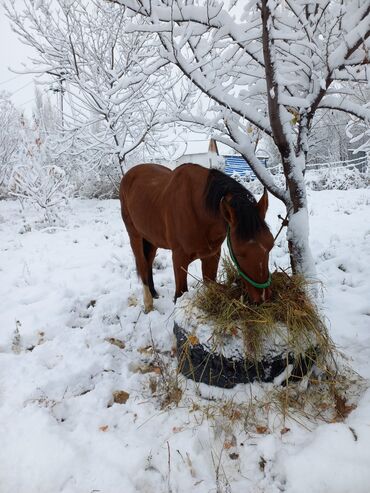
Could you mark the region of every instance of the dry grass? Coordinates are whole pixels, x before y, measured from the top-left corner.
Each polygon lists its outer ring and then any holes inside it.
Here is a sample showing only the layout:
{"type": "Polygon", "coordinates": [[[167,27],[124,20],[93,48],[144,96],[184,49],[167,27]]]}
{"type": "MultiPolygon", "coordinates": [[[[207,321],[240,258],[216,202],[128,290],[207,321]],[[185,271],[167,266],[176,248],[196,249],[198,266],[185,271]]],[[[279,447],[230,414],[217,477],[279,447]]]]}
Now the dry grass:
{"type": "MultiPolygon", "coordinates": [[[[273,272],[272,277],[272,296],[269,301],[257,306],[248,303],[244,296],[240,279],[232,263],[226,259],[223,266],[222,285],[214,283],[201,284],[191,305],[197,307],[205,321],[213,330],[213,347],[220,348],[229,338],[240,334],[243,338],[246,359],[257,361],[263,356],[267,340],[277,338],[286,352],[293,353],[299,362],[299,355],[303,355],[311,361],[311,371],[305,370],[295,382],[287,381],[284,386],[268,386],[262,397],[235,405],[233,401],[209,402],[198,407],[207,419],[215,419],[221,416],[229,422],[239,422],[248,432],[269,433],[269,416],[277,416],[284,424],[287,418],[308,427],[313,423],[319,421],[333,422],[344,420],[354,408],[359,397],[366,387],[366,382],[350,368],[335,347],[329,335],[325,323],[309,293],[312,285],[301,276],[291,276],[284,272],[273,272]]],[[[282,434],[286,429],[283,424],[282,434]]]]}
{"type": "Polygon", "coordinates": [[[215,399],[198,399],[189,410],[196,415],[199,422],[205,420],[219,424],[226,434],[233,430],[244,430],[247,434],[256,435],[261,435],[279,432],[283,435],[288,432],[294,423],[308,430],[313,430],[319,422],[332,423],[343,422],[354,409],[361,395],[367,387],[366,382],[353,372],[344,373],[334,378],[325,378],[321,380],[310,378],[306,379],[304,386],[301,382],[278,387],[269,385],[261,386],[260,390],[265,388],[265,392],[260,392],[258,396],[251,396],[243,402],[235,402],[232,397],[219,400],[215,399]]]}
{"type": "Polygon", "coordinates": [[[223,266],[222,285],[215,283],[202,284],[194,298],[194,305],[204,313],[204,317],[212,324],[216,345],[222,346],[222,341],[227,335],[234,336],[240,333],[243,337],[246,355],[253,360],[259,360],[265,348],[265,342],[272,338],[280,340],[283,346],[296,356],[306,352],[310,348],[316,348],[315,352],[320,354],[320,359],[325,359],[333,353],[334,348],[323,320],[319,313],[315,304],[308,294],[309,282],[299,275],[290,276],[284,272],[273,272],[272,277],[272,296],[269,301],[258,305],[249,304],[242,289],[241,281],[233,265],[229,260],[225,260],[223,266]]]}

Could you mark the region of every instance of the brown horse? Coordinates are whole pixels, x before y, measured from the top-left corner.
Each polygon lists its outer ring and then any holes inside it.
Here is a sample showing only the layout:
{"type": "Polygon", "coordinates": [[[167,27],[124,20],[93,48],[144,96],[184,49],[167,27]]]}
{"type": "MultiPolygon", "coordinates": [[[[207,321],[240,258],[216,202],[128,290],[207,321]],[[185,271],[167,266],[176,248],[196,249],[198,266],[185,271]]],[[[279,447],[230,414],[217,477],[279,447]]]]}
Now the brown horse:
{"type": "Polygon", "coordinates": [[[203,280],[215,282],[222,244],[227,236],[231,255],[243,279],[247,293],[253,302],[259,303],[269,298],[271,277],[268,268],[269,252],[273,246],[273,237],[264,220],[268,204],[268,199],[266,190],[258,204],[252,194],[236,181],[217,170],[210,170],[195,164],[183,164],[173,171],[159,164],[141,164],[128,171],[121,181],[120,196],[122,216],[128,232],[132,249],[136,260],[137,270],[144,287],[144,311],[149,312],[153,307],[153,299],[158,297],[153,281],[152,264],[158,248],[171,249],[176,287],[175,300],[187,291],[187,270],[190,263],[196,259],[201,259],[203,280]]]}

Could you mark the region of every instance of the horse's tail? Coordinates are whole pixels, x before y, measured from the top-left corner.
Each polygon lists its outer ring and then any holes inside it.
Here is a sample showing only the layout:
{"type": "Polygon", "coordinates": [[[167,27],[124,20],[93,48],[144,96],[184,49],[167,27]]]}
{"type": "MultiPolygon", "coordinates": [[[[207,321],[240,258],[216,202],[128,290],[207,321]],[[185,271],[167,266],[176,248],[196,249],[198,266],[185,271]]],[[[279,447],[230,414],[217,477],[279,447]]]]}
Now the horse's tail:
{"type": "MultiPolygon", "coordinates": [[[[121,182],[119,195],[121,207],[121,215],[127,231],[131,240],[131,235],[135,234],[136,236],[137,232],[133,223],[128,210],[125,203],[125,196],[124,191],[123,180],[122,178],[121,182]]],[[[150,242],[149,242],[143,238],[142,240],[143,250],[144,255],[146,260],[148,260],[152,246],[150,242]]],[[[135,255],[136,268],[138,273],[139,273],[138,265],[137,260],[135,255]]]]}
{"type": "Polygon", "coordinates": [[[121,208],[121,215],[124,222],[126,224],[127,213],[126,212],[124,206],[124,192],[123,181],[123,177],[120,184],[119,192],[119,196],[121,208]]]}

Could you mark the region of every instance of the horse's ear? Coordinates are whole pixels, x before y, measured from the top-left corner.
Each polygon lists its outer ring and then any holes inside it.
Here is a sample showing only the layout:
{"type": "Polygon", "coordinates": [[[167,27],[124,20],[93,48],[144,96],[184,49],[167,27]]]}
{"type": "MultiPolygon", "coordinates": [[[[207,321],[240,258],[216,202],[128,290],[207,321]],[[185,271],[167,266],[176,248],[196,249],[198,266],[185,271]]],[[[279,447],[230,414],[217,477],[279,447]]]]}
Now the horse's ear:
{"type": "Polygon", "coordinates": [[[220,205],[220,210],[223,217],[228,224],[232,226],[235,225],[236,221],[236,216],[234,208],[233,208],[227,200],[223,197],[221,200],[220,205]]]}
{"type": "Polygon", "coordinates": [[[263,219],[265,218],[268,207],[268,196],[267,189],[265,186],[264,191],[264,192],[256,207],[257,207],[261,219],[263,219]]]}

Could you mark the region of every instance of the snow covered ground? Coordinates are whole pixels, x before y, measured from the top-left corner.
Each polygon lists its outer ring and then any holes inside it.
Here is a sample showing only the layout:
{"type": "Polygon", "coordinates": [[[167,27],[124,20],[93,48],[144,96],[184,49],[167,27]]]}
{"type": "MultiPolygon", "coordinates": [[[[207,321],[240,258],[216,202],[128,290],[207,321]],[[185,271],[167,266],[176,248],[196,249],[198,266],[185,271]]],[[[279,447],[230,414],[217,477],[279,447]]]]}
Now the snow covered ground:
{"type": "MultiPolygon", "coordinates": [[[[66,227],[46,229],[39,225],[32,210],[21,213],[17,202],[0,202],[0,493],[112,493],[151,492],[336,493],[369,493],[370,486],[370,390],[364,393],[358,406],[343,423],[319,424],[308,429],[291,420],[288,424],[270,423],[269,429],[252,432],[239,421],[232,422],[223,416],[207,418],[199,407],[207,398],[206,388],[181,381],[183,396],[178,404],[162,410],[160,388],[156,388],[161,358],[176,364],[172,355],[173,279],[170,252],[159,251],[154,277],[160,296],[152,313],[143,315],[141,288],[136,276],[134,262],[120,216],[118,201],[75,200],[65,215],[66,227]],[[115,403],[112,396],[115,391],[126,391],[119,397],[126,403],[115,403]]],[[[325,284],[323,306],[334,340],[351,361],[352,367],[367,380],[370,376],[370,190],[310,192],[311,244],[319,276],[325,284]]],[[[272,252],[271,265],[287,266],[288,262],[286,245],[282,237],[272,252]]],[[[267,219],[274,233],[278,228],[277,214],[283,212],[279,202],[272,200],[267,219]]],[[[225,399],[238,401],[248,398],[248,386],[241,385],[223,394],[225,399]]],[[[191,272],[199,274],[199,266],[195,263],[191,272]]],[[[222,401],[210,401],[221,406],[222,401]]]]}

